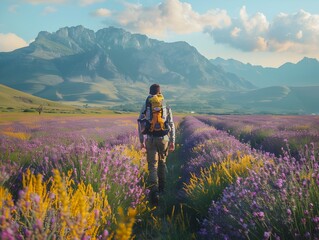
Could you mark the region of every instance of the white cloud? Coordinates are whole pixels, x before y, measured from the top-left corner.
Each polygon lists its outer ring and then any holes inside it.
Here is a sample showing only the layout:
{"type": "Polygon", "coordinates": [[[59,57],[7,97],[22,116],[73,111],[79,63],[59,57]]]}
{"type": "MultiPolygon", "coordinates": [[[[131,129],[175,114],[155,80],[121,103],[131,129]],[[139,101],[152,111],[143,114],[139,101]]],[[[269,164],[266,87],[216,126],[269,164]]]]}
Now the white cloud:
{"type": "Polygon", "coordinates": [[[271,28],[269,32],[269,46],[272,50],[277,51],[282,51],[291,50],[301,52],[305,52],[318,51],[319,41],[319,15],[313,15],[303,10],[301,10],[298,12],[290,15],[282,13],[275,18],[271,28]]]}
{"type": "Polygon", "coordinates": [[[207,29],[206,30],[214,39],[216,43],[228,44],[236,48],[246,51],[257,51],[266,50],[267,46],[266,36],[270,25],[265,16],[261,13],[257,13],[250,17],[247,13],[245,6],[241,8],[238,19],[232,19],[231,25],[227,26],[223,28],[207,29]]]}
{"type": "Polygon", "coordinates": [[[102,17],[107,17],[111,16],[112,12],[111,14],[111,11],[105,8],[100,8],[98,9],[92,13],[93,16],[102,17]]]}
{"type": "Polygon", "coordinates": [[[81,6],[85,6],[90,5],[95,3],[104,2],[104,0],[80,0],[80,4],[81,6]]]}
{"type": "Polygon", "coordinates": [[[254,16],[250,17],[248,16],[245,5],[243,6],[240,11],[240,16],[241,22],[245,29],[247,33],[252,33],[254,32],[258,34],[259,33],[263,33],[268,30],[269,26],[269,24],[264,14],[257,12],[254,16]]]}
{"type": "Polygon", "coordinates": [[[231,36],[235,38],[236,37],[238,37],[240,32],[241,32],[241,29],[237,27],[233,27],[235,28],[231,31],[231,36]]]}
{"type": "Polygon", "coordinates": [[[303,32],[301,30],[297,32],[296,37],[298,39],[302,39],[303,35],[303,32]]]}
{"type": "Polygon", "coordinates": [[[28,46],[28,43],[24,40],[18,36],[12,33],[5,34],[1,33],[0,34],[0,52],[9,52],[14,50],[20,48],[28,46]]]}
{"type": "Polygon", "coordinates": [[[287,51],[291,51],[299,53],[309,53],[319,50],[319,15],[313,15],[302,10],[292,14],[281,13],[270,22],[267,19],[264,14],[260,13],[250,16],[247,13],[245,5],[239,12],[239,18],[233,18],[230,25],[223,28],[207,28],[205,29],[214,39],[216,43],[227,44],[235,48],[245,51],[276,51],[280,52],[287,51]]]}
{"type": "Polygon", "coordinates": [[[150,7],[143,7],[142,5],[132,4],[126,4],[126,8],[124,12],[120,13],[117,17],[118,22],[123,26],[130,30],[135,31],[154,36],[163,36],[169,32],[173,32],[181,34],[203,31],[206,27],[217,28],[226,26],[230,24],[230,18],[225,10],[210,10],[203,14],[200,14],[192,9],[192,6],[188,3],[177,0],[165,0],[156,6],[150,7]]]}
{"type": "Polygon", "coordinates": [[[53,13],[57,11],[57,9],[51,6],[48,6],[44,8],[43,13],[45,15],[47,15],[53,13]]]}

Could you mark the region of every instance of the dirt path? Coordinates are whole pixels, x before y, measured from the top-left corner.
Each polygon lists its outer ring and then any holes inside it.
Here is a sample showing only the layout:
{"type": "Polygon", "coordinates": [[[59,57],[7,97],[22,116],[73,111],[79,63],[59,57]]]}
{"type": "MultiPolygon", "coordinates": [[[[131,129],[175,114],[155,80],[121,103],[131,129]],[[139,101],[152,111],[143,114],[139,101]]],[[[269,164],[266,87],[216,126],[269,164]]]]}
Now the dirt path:
{"type": "Polygon", "coordinates": [[[180,143],[180,134],[177,132],[176,144],[176,148],[174,152],[170,152],[167,161],[167,180],[165,192],[160,197],[159,206],[146,218],[144,223],[138,225],[138,232],[140,232],[137,237],[137,239],[161,239],[165,240],[172,239],[195,239],[195,234],[197,226],[195,218],[193,219],[192,211],[184,204],[180,195],[184,184],[181,181],[181,167],[183,163],[182,150],[180,143]]]}

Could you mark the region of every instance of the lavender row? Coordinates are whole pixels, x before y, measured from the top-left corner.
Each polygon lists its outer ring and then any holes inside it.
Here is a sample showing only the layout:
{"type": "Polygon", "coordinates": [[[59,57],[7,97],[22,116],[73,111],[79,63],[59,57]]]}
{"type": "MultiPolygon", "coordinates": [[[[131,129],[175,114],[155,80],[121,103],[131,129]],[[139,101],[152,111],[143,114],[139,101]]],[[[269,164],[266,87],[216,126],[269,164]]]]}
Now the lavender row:
{"type": "MultiPolygon", "coordinates": [[[[285,151],[280,144],[281,153],[278,158],[265,153],[262,162],[255,161],[254,166],[248,168],[248,174],[243,176],[236,174],[236,180],[225,187],[220,197],[216,198],[216,192],[221,185],[219,179],[222,174],[223,168],[214,167],[206,168],[196,177],[192,176],[191,182],[184,187],[188,190],[188,195],[198,202],[205,203],[200,197],[207,197],[208,192],[211,196],[212,202],[209,208],[207,217],[202,221],[199,233],[199,238],[204,239],[319,239],[319,167],[317,142],[304,145],[302,138],[300,143],[296,139],[296,143],[303,145],[296,155],[289,147],[288,140],[278,133],[278,137],[283,138],[283,142],[286,146],[285,151]],[[204,190],[203,186],[211,187],[204,190]]],[[[190,132],[195,133],[201,137],[184,142],[192,147],[186,160],[196,158],[196,153],[201,154],[197,145],[202,146],[216,135],[219,131],[202,123],[198,119],[208,122],[206,117],[198,117],[197,121],[193,120],[189,122],[185,128],[189,133],[185,134],[186,139],[190,132]],[[205,129],[205,134],[200,135],[201,129],[205,129]]],[[[286,126],[296,126],[295,133],[291,128],[288,136],[298,136],[302,125],[297,125],[298,120],[286,126]]],[[[231,145],[223,144],[222,138],[208,146],[212,149],[221,144],[226,149],[231,145]]],[[[227,176],[231,179],[231,167],[227,171],[227,176]]],[[[212,161],[215,161],[212,154],[212,161]]],[[[226,134],[221,132],[221,136],[226,134]]]]}
{"type": "MultiPolygon", "coordinates": [[[[147,202],[145,198],[147,193],[144,187],[145,169],[146,162],[145,157],[138,149],[138,141],[135,118],[129,117],[123,118],[82,118],[52,119],[41,122],[14,123],[0,128],[3,133],[0,137],[0,186],[10,191],[16,201],[21,198],[19,193],[22,189],[23,175],[30,169],[34,175],[41,174],[43,181],[48,181],[54,177],[53,172],[70,173],[70,177],[76,186],[84,184],[92,187],[95,192],[106,192],[112,215],[108,230],[113,231],[117,228],[116,223],[116,213],[119,207],[127,211],[131,208],[138,209],[146,209],[147,202]]],[[[8,225],[6,229],[2,228],[0,232],[10,233],[13,227],[8,225]]],[[[26,223],[22,223],[18,230],[26,223]]]]}
{"type": "Polygon", "coordinates": [[[81,141],[82,138],[89,139],[93,139],[100,142],[112,143],[117,141],[117,137],[136,133],[136,117],[132,116],[108,116],[104,117],[100,116],[96,117],[86,116],[80,116],[76,117],[53,117],[41,119],[37,118],[29,118],[22,122],[15,122],[5,125],[0,125],[0,135],[2,138],[6,137],[6,141],[12,141],[13,145],[15,142],[11,139],[28,140],[27,142],[36,145],[48,145],[71,144],[77,141],[81,141]]]}
{"type": "Polygon", "coordinates": [[[314,144],[310,144],[310,149],[306,146],[303,152],[299,152],[298,158],[293,157],[289,148],[278,158],[272,155],[252,150],[223,131],[217,130],[192,117],[187,117],[181,125],[185,150],[185,166],[184,171],[192,171],[190,182],[184,184],[188,199],[187,204],[199,213],[198,219],[206,215],[201,222],[201,227],[198,237],[202,239],[317,239],[319,235],[319,167],[314,144]],[[243,153],[243,157],[235,158],[237,152],[243,153]],[[205,206],[210,200],[209,208],[205,206]],[[201,167],[200,173],[197,167],[201,167]]]}
{"type": "Polygon", "coordinates": [[[200,116],[198,118],[208,124],[220,130],[227,131],[241,141],[248,143],[254,148],[259,149],[276,154],[278,156],[283,153],[281,148],[285,148],[287,141],[290,146],[291,155],[292,154],[296,156],[301,149],[307,144],[314,143],[315,147],[319,146],[319,116],[280,116],[258,115],[250,116],[252,115],[242,116],[227,115],[225,116],[200,116]]]}
{"type": "Polygon", "coordinates": [[[203,239],[315,239],[319,239],[319,172],[318,155],[316,155],[314,146],[311,144],[310,149],[306,148],[304,152],[299,154],[301,157],[297,159],[289,155],[288,151],[281,157],[265,161],[263,166],[259,169],[255,171],[251,171],[248,177],[244,178],[238,178],[235,184],[232,185],[224,190],[221,200],[212,202],[207,219],[203,222],[200,234],[203,239]]]}
{"type": "Polygon", "coordinates": [[[194,117],[186,117],[181,124],[182,139],[183,147],[183,154],[185,157],[185,162],[183,168],[184,175],[189,177],[190,173],[200,174],[200,169],[210,167],[214,163],[219,163],[230,157],[231,158],[237,156],[238,154],[243,155],[253,155],[260,158],[261,154],[254,150],[247,144],[242,143],[235,138],[224,131],[218,130],[208,125],[194,117]]]}
{"type": "MultiPolygon", "coordinates": [[[[11,165],[16,172],[17,165],[26,165],[32,162],[40,162],[47,158],[55,160],[61,158],[60,155],[68,151],[69,148],[81,148],[84,142],[94,142],[99,148],[131,143],[131,138],[136,138],[137,134],[135,117],[100,117],[82,116],[80,117],[62,117],[38,119],[34,118],[26,118],[25,121],[14,122],[4,125],[0,125],[0,159],[2,163],[1,169],[5,169],[1,172],[11,172],[6,165],[11,165]],[[48,156],[48,151],[51,154],[48,156]]],[[[0,179],[0,183],[4,180],[0,179]]]]}

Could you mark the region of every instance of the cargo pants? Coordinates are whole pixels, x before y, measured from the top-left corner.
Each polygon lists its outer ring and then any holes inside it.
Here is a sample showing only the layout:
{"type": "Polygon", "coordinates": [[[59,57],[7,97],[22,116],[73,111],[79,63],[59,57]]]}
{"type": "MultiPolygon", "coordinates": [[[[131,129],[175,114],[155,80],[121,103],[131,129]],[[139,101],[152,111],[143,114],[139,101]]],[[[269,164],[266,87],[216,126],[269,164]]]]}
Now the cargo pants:
{"type": "Polygon", "coordinates": [[[150,190],[150,194],[151,200],[160,192],[164,190],[165,186],[166,178],[166,170],[167,172],[166,164],[166,160],[168,153],[168,145],[169,139],[167,135],[163,137],[155,137],[149,136],[146,140],[147,159],[148,165],[149,174],[148,181],[148,187],[150,190]]]}

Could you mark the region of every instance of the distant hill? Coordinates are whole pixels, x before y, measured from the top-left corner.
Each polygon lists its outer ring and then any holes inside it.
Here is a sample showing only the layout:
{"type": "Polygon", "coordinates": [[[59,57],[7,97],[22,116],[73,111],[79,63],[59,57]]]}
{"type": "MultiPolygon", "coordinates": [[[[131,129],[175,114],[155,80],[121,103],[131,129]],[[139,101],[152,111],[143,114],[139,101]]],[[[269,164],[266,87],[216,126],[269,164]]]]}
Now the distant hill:
{"type": "Polygon", "coordinates": [[[7,53],[0,53],[0,83],[19,90],[41,97],[56,101],[63,101],[104,105],[111,106],[140,103],[148,93],[149,85],[156,82],[162,85],[168,99],[175,99],[188,93],[191,88],[199,96],[202,86],[211,91],[252,89],[253,85],[231,73],[226,72],[213,64],[194,48],[185,42],[168,43],[148,38],[146,35],[132,34],[122,29],[110,27],[95,32],[82,26],[61,28],[55,33],[40,32],[35,40],[30,46],[7,53]]]}
{"type": "Polygon", "coordinates": [[[319,90],[319,86],[303,87],[274,86],[272,87],[263,88],[247,91],[225,92],[220,92],[206,95],[202,98],[208,99],[206,105],[211,107],[213,113],[231,113],[241,114],[245,113],[252,114],[313,114],[319,115],[319,109],[318,102],[319,98],[318,94],[319,90]]]}
{"type": "Polygon", "coordinates": [[[299,87],[310,86],[319,86],[319,62],[317,59],[309,58],[304,57],[302,60],[295,64],[291,63],[286,63],[278,68],[272,68],[252,65],[250,64],[245,64],[239,61],[232,59],[227,60],[220,58],[210,60],[214,65],[219,66],[226,71],[237,75],[249,81],[258,87],[283,86],[299,87]]]}
{"type": "Polygon", "coordinates": [[[74,107],[69,106],[58,103],[37,97],[17,90],[8,87],[0,84],[0,112],[11,111],[36,111],[42,105],[43,107],[43,111],[47,112],[49,111],[54,112],[58,111],[59,112],[68,112],[76,110],[74,107]]]}

